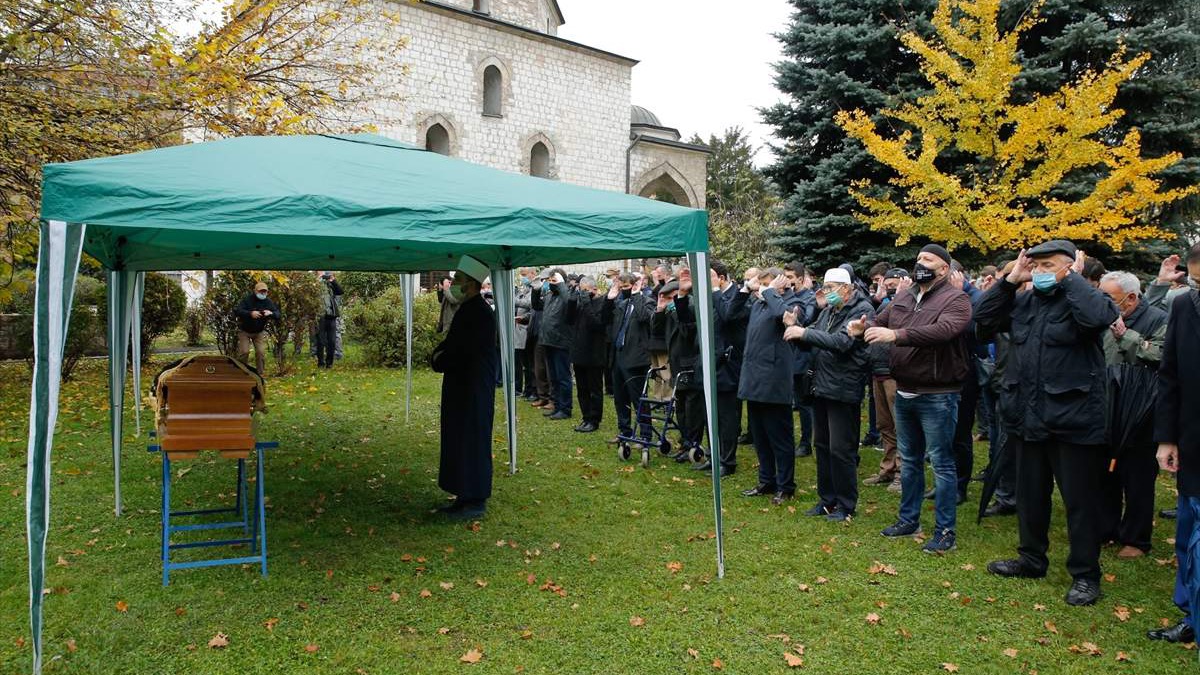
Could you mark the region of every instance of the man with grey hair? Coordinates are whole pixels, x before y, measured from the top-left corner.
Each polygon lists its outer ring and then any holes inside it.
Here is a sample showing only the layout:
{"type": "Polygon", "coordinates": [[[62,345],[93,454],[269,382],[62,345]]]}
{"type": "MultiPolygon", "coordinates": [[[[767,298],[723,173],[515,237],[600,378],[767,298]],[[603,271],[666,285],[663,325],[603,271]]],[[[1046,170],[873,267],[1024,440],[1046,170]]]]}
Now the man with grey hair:
{"type": "Polygon", "coordinates": [[[604,298],[597,296],[597,284],[591,276],[581,276],[567,299],[567,321],[571,329],[570,352],[575,378],[582,423],[574,428],[575,432],[590,433],[598,430],[602,418],[604,391],[604,379],[603,374],[607,361],[606,331],[608,324],[604,315],[604,298]]]}
{"type": "MultiPolygon", "coordinates": [[[[1158,470],[1151,430],[1148,425],[1134,439],[1133,444],[1122,453],[1104,475],[1100,520],[1102,541],[1112,541],[1123,546],[1116,556],[1122,560],[1141,557],[1150,550],[1153,525],[1155,482],[1158,470]]],[[[1107,273],[1101,278],[1099,287],[1115,304],[1120,315],[1105,334],[1103,344],[1106,363],[1111,371],[1115,367],[1158,368],[1166,329],[1167,313],[1142,299],[1142,287],[1138,277],[1128,272],[1116,271],[1107,273]]]]}

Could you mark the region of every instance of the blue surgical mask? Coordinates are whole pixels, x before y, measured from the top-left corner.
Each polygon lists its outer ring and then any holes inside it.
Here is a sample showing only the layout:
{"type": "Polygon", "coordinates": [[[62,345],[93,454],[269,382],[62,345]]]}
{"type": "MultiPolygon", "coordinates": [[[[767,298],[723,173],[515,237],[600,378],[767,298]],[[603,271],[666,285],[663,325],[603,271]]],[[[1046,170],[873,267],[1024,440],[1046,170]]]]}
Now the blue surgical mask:
{"type": "Polygon", "coordinates": [[[825,298],[828,305],[836,309],[842,306],[843,302],[842,297],[837,292],[831,291],[826,294],[825,298]]]}
{"type": "Polygon", "coordinates": [[[520,277],[520,282],[522,286],[529,286],[531,283],[530,279],[526,277],[520,277]]]}
{"type": "Polygon", "coordinates": [[[551,285],[549,281],[544,281],[542,285],[542,291],[545,292],[549,291],[551,289],[551,285]]]}
{"type": "Polygon", "coordinates": [[[262,300],[266,300],[268,296],[267,293],[263,292],[265,293],[256,293],[256,295],[257,299],[262,300]]]}
{"type": "Polygon", "coordinates": [[[1032,282],[1035,289],[1042,292],[1048,292],[1054,289],[1058,284],[1057,275],[1054,273],[1044,272],[1032,273],[1032,282]]]}
{"type": "Polygon", "coordinates": [[[676,306],[674,300],[672,300],[666,305],[666,309],[668,312],[672,312],[676,311],[676,306]]]}

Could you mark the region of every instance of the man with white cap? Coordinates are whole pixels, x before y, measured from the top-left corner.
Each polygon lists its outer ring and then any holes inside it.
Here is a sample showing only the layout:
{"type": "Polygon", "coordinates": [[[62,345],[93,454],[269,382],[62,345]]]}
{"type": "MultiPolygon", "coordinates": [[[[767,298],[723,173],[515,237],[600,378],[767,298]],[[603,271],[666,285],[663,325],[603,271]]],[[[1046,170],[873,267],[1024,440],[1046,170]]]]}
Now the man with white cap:
{"type": "Polygon", "coordinates": [[[454,283],[445,291],[458,306],[444,341],[433,351],[432,366],[435,371],[444,374],[441,398],[441,452],[438,486],[457,498],[439,510],[454,519],[470,520],[483,516],[492,490],[492,435],[498,353],[496,349],[497,329],[495,314],[480,293],[482,281],[488,277],[489,269],[485,264],[470,256],[463,256],[458,265],[454,283]]]}
{"type": "Polygon", "coordinates": [[[970,299],[951,280],[951,256],[944,247],[931,243],[920,250],[913,273],[914,284],[898,294],[872,322],[866,316],[850,323],[848,333],[871,344],[893,344],[889,363],[897,389],[894,416],[901,467],[901,502],[897,522],[882,531],[884,537],[906,537],[920,533],[920,515],[925,489],[924,463],[927,455],[933,468],[935,484],[935,532],[922,549],[929,553],[940,554],[956,549],[957,469],[952,450],[958,414],[959,395],[968,373],[968,354],[963,335],[973,317],[970,299]]]}
{"type": "Polygon", "coordinates": [[[813,452],[816,458],[818,502],[805,515],[822,516],[834,522],[845,522],[856,514],[858,494],[857,471],[862,402],[870,368],[869,356],[865,345],[847,334],[846,326],[857,317],[874,317],[874,308],[867,295],[857,288],[849,272],[841,267],[828,270],[824,276],[821,290],[826,306],[809,327],[801,326],[793,314],[784,314],[784,339],[812,347],[813,452]]]}

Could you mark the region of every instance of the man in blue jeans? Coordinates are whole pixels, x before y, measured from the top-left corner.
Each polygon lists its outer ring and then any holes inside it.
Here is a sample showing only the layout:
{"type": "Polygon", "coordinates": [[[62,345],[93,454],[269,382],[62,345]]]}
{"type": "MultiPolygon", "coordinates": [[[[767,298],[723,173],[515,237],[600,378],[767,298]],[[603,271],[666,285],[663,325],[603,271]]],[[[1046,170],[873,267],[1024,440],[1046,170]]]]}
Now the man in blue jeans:
{"type": "Polygon", "coordinates": [[[971,321],[972,311],[968,297],[950,281],[951,257],[944,247],[930,243],[919,252],[913,275],[913,285],[898,294],[872,322],[863,317],[847,325],[848,333],[871,344],[891,344],[890,368],[897,387],[894,416],[901,464],[901,501],[898,521],[881,532],[885,537],[904,537],[920,533],[920,513],[925,487],[924,462],[927,454],[935,475],[935,531],[922,550],[940,554],[956,548],[957,475],[952,446],[957,417],[959,393],[968,374],[968,357],[962,334],[971,321]]]}

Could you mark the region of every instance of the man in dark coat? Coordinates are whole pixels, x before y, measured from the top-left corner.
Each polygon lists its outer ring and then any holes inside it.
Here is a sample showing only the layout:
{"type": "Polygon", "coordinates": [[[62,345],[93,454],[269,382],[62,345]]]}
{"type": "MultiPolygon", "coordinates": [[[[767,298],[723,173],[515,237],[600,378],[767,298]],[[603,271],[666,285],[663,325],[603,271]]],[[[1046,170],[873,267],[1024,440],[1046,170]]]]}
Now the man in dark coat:
{"type": "MultiPolygon", "coordinates": [[[[801,437],[795,451],[795,457],[806,457],[812,454],[813,409],[807,393],[802,391],[805,383],[812,381],[805,374],[811,369],[812,353],[810,346],[793,342],[793,377],[794,393],[793,408],[799,414],[801,437]]],[[[804,265],[798,262],[792,262],[784,266],[785,276],[788,280],[794,298],[793,309],[795,323],[802,326],[809,326],[815,319],[817,314],[816,297],[812,287],[812,279],[804,265]]]]}
{"type": "MultiPolygon", "coordinates": [[[[747,304],[749,294],[740,292],[739,286],[731,281],[728,268],[721,262],[713,260],[710,265],[710,276],[713,292],[714,347],[716,364],[717,412],[720,438],[717,444],[710,443],[710,449],[716,445],[721,477],[735,473],[737,463],[736,454],[741,424],[742,403],[737,396],[749,310],[747,304]]],[[[703,471],[711,471],[711,460],[693,468],[703,471]]],[[[697,381],[703,382],[702,359],[696,370],[697,381]]]]}
{"type": "MultiPolygon", "coordinates": [[[[631,419],[642,393],[651,358],[647,345],[650,335],[650,322],[654,307],[654,300],[642,293],[642,281],[627,273],[619,276],[619,283],[612,286],[605,298],[602,315],[610,323],[613,346],[613,367],[614,401],[618,429],[621,436],[632,437],[634,432],[631,419]]],[[[647,427],[638,429],[641,438],[650,438],[651,430],[647,427]]]]}
{"type": "Polygon", "coordinates": [[[341,308],[341,297],[344,292],[331,272],[322,271],[318,273],[322,284],[321,291],[321,306],[319,311],[316,337],[317,361],[318,367],[331,368],[335,359],[335,353],[337,341],[337,323],[341,308]]]}
{"type": "Polygon", "coordinates": [[[254,346],[257,373],[263,377],[266,351],[265,332],[268,321],[280,321],[280,309],[268,296],[268,285],[261,281],[256,284],[253,292],[246,295],[234,310],[238,323],[238,359],[247,363],[251,344],[254,346]]]}
{"type": "MultiPolygon", "coordinates": [[[[1157,458],[1161,469],[1176,474],[1178,494],[1175,546],[1178,563],[1173,601],[1184,613],[1184,618],[1173,626],[1149,631],[1150,639],[1181,643],[1195,641],[1197,603],[1200,599],[1200,573],[1195,553],[1200,530],[1200,385],[1200,293],[1191,289],[1175,299],[1170,307],[1170,316],[1162,352],[1155,422],[1155,439],[1158,443],[1157,458]]],[[[1200,282],[1200,245],[1194,245],[1188,256],[1187,269],[1191,279],[1200,282]]]]}
{"type": "Polygon", "coordinates": [[[750,309],[744,358],[739,384],[738,397],[747,402],[750,431],[760,464],[757,486],[741,493],[746,497],[771,495],[773,504],[779,505],[793,497],[796,489],[794,475],[795,456],[792,411],[794,388],[792,373],[793,348],[783,339],[783,315],[789,311],[788,282],[781,269],[770,268],[751,281],[743,291],[757,296],[750,309]]]}
{"type": "Polygon", "coordinates": [[[572,414],[573,398],[570,363],[571,329],[567,322],[568,287],[562,270],[555,269],[543,283],[542,292],[533,294],[532,307],[541,312],[538,344],[544,348],[548,378],[553,406],[545,409],[543,414],[553,420],[569,419],[572,414]]]}
{"type": "Polygon", "coordinates": [[[432,359],[433,370],[444,374],[441,398],[441,452],[438,484],[441,489],[455,496],[455,501],[439,510],[456,519],[474,519],[483,516],[492,491],[492,438],[497,362],[497,330],[495,314],[480,293],[482,281],[488,277],[488,266],[469,256],[464,256],[460,261],[454,282],[445,292],[458,302],[446,339],[435,349],[432,359]]]}
{"type": "Polygon", "coordinates": [[[1067,568],[1074,581],[1064,600],[1074,606],[1094,604],[1101,595],[1100,542],[1098,499],[1105,464],[1106,422],[1106,373],[1103,351],[1103,333],[1120,317],[1112,301],[1080,275],[1086,258],[1070,241],[1052,240],[1021,253],[1011,274],[988,290],[976,309],[976,323],[985,331],[1010,333],[1013,355],[1004,379],[1018,388],[1022,409],[1017,461],[1017,498],[1019,535],[1018,558],[988,563],[990,573],[1008,577],[1042,578],[1047,573],[1052,489],[1057,482],[1066,511],[1069,546],[1067,568]],[[1032,280],[1033,291],[1017,293],[1021,285],[1032,280]]]}
{"type": "Polygon", "coordinates": [[[702,381],[696,376],[699,359],[699,346],[696,320],[690,296],[692,284],[689,269],[680,271],[678,280],[668,282],[658,289],[655,314],[651,318],[651,336],[662,341],[667,347],[670,378],[675,389],[675,416],[680,430],[681,442],[674,459],[679,462],[687,461],[690,449],[700,445],[703,437],[706,419],[702,381]]]}
{"type": "Polygon", "coordinates": [[[827,305],[807,329],[791,318],[783,337],[810,346],[813,350],[813,443],[817,466],[817,489],[819,500],[805,515],[824,516],[829,520],[843,522],[856,514],[858,494],[859,435],[862,404],[869,371],[869,361],[865,345],[847,333],[846,327],[853,320],[874,318],[874,308],[867,296],[856,287],[849,272],[839,267],[826,271],[821,290],[827,305]]]}
{"type": "MultiPolygon", "coordinates": [[[[1122,546],[1116,556],[1122,560],[1141,557],[1150,551],[1153,528],[1155,483],[1158,473],[1151,425],[1147,424],[1117,458],[1115,464],[1104,475],[1104,486],[1102,490],[1102,541],[1114,541],[1122,546]]],[[[1166,312],[1143,302],[1141,281],[1129,272],[1116,271],[1107,273],[1101,278],[1099,289],[1113,300],[1121,316],[1104,335],[1105,362],[1111,367],[1158,369],[1167,318],[1166,312]]]]}
{"type": "Polygon", "coordinates": [[[597,430],[602,420],[604,397],[604,372],[607,360],[606,325],[603,315],[604,298],[596,297],[596,283],[591,277],[584,276],[579,279],[577,287],[570,292],[567,305],[567,321],[573,332],[570,342],[570,352],[574,370],[582,421],[574,430],[583,433],[590,433],[597,430]]]}

